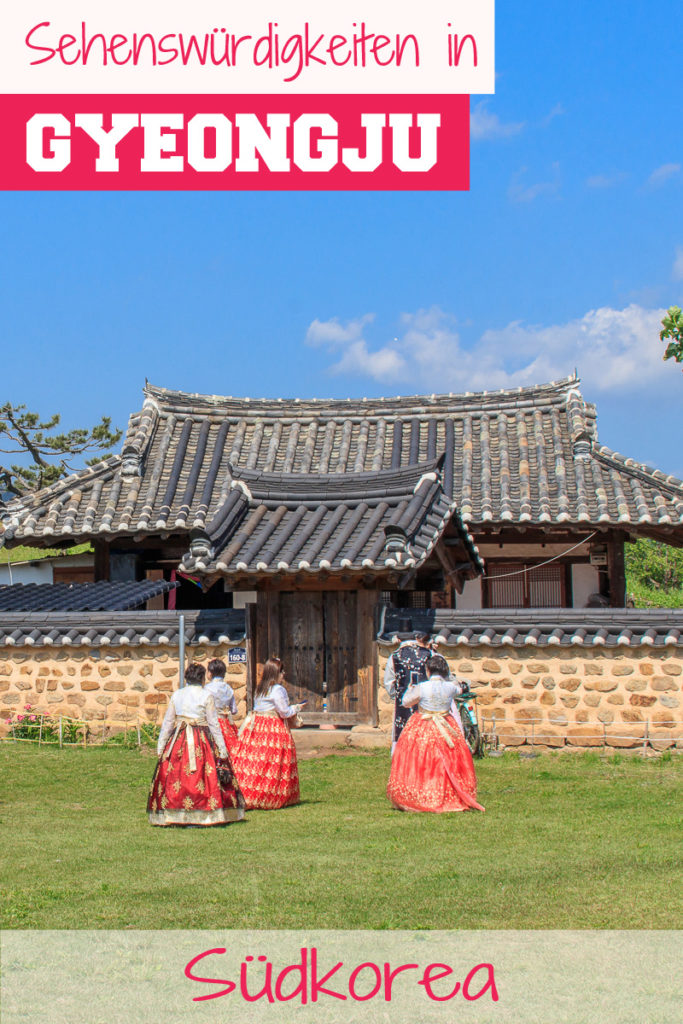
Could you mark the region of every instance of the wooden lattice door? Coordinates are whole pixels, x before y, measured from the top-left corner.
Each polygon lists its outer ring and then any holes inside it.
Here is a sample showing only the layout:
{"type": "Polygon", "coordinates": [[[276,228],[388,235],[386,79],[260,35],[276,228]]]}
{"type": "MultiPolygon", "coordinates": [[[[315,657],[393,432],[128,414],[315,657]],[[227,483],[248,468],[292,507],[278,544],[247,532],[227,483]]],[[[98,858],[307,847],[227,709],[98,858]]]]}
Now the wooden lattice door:
{"type": "Polygon", "coordinates": [[[267,658],[275,654],[282,658],[286,672],[286,685],[292,702],[308,701],[302,714],[306,723],[316,724],[326,721],[344,724],[375,720],[375,705],[373,660],[373,595],[349,591],[285,592],[259,594],[256,629],[257,643],[256,669],[258,674],[267,658]]]}

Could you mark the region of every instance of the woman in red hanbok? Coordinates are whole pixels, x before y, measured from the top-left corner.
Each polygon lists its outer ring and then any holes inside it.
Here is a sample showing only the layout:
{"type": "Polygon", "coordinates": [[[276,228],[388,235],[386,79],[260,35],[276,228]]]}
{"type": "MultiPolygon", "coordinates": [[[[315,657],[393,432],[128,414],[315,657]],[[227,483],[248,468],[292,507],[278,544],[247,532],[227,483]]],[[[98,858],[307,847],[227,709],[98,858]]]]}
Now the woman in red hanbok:
{"type": "Polygon", "coordinates": [[[290,705],[288,695],[283,683],[285,675],[280,658],[271,658],[265,663],[260,681],[255,690],[253,712],[247,717],[240,730],[238,743],[233,753],[234,769],[248,809],[279,809],[299,802],[299,784],[296,751],[290,728],[297,725],[299,705],[290,705]]]}
{"type": "Polygon", "coordinates": [[[237,714],[237,705],[233,689],[225,680],[226,672],[226,666],[224,661],[220,659],[212,659],[207,666],[209,680],[204,689],[213,696],[220,726],[229,755],[237,744],[238,736],[237,729],[231,718],[237,714]]]}
{"type": "Polygon", "coordinates": [[[402,702],[407,708],[418,704],[418,711],[411,716],[400,735],[393,755],[387,794],[395,808],[408,811],[451,812],[472,809],[485,810],[476,800],[476,779],[472,757],[460,727],[450,712],[451,702],[461,691],[460,685],[450,679],[448,665],[443,657],[435,655],[426,662],[427,680],[407,688],[402,702]]]}
{"type": "Polygon", "coordinates": [[[244,800],[234,777],[230,760],[217,717],[213,696],[204,689],[205,668],[196,663],[189,666],[185,675],[186,685],[173,694],[163,721],[158,742],[159,758],[152,782],[147,808],[151,825],[180,825],[214,826],[240,820],[244,815],[244,800]]]}

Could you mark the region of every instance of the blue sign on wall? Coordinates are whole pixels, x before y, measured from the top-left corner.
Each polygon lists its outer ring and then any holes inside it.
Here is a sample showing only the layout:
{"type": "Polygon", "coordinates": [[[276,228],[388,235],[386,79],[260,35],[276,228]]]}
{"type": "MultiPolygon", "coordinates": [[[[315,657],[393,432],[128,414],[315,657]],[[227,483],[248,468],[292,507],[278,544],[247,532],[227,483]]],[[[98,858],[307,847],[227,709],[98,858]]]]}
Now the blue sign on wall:
{"type": "Polygon", "coordinates": [[[229,663],[242,663],[246,662],[246,649],[241,647],[237,647],[229,650],[228,655],[228,659],[229,663]]]}

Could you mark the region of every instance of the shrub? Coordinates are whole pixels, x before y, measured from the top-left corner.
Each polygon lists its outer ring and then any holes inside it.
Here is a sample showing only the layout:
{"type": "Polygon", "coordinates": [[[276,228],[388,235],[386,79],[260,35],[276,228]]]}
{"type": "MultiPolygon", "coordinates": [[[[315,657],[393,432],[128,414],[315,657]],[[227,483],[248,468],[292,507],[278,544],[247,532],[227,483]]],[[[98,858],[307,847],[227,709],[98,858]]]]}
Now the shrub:
{"type": "Polygon", "coordinates": [[[640,539],[634,544],[627,544],[625,554],[628,592],[633,595],[637,607],[683,607],[683,550],[649,539],[640,539]]]}
{"type": "MultiPolygon", "coordinates": [[[[59,743],[59,720],[53,716],[49,712],[39,711],[31,705],[26,704],[22,713],[18,713],[10,719],[11,734],[14,738],[40,741],[44,743],[59,743]]],[[[62,742],[67,743],[80,743],[88,733],[88,727],[86,723],[67,718],[62,718],[62,742]]]]}

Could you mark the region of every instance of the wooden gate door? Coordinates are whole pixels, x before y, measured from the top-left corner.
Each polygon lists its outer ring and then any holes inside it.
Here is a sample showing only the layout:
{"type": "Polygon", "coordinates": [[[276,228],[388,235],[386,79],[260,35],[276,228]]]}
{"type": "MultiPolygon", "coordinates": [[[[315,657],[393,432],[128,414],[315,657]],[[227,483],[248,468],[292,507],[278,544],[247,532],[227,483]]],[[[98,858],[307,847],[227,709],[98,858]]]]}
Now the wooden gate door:
{"type": "Polygon", "coordinates": [[[307,701],[306,712],[322,711],[322,683],[325,671],[323,593],[282,593],[280,597],[279,618],[280,648],[279,655],[283,661],[286,672],[286,685],[292,702],[307,701]]]}
{"type": "Polygon", "coordinates": [[[313,725],[327,722],[342,725],[376,721],[376,705],[373,636],[374,594],[351,591],[327,591],[323,592],[273,592],[259,593],[257,609],[256,640],[257,674],[269,655],[276,654],[282,658],[286,672],[285,682],[292,702],[308,701],[302,713],[305,723],[313,725]],[[327,699],[327,710],[323,712],[323,701],[327,699]]]}
{"type": "Polygon", "coordinates": [[[356,639],[357,627],[357,596],[355,592],[325,592],[323,605],[326,661],[327,707],[328,713],[345,714],[358,712],[358,655],[356,639]]]}

